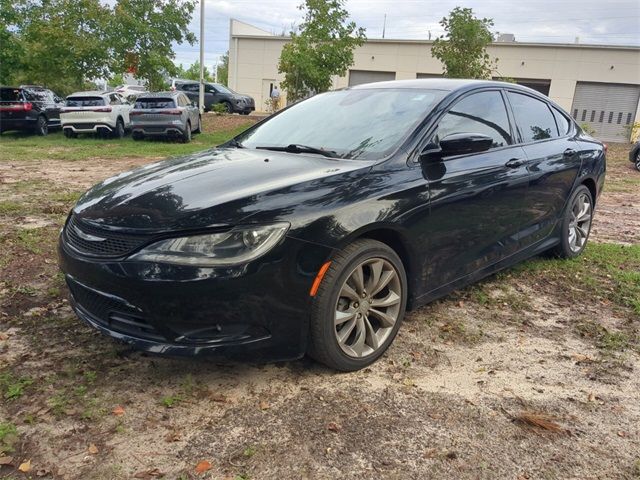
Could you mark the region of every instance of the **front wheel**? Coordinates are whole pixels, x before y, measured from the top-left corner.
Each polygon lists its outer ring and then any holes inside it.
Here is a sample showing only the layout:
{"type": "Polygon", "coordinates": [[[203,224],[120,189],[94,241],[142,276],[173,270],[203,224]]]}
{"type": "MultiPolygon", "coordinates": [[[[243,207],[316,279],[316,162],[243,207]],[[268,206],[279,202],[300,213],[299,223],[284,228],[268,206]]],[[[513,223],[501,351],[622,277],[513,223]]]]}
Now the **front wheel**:
{"type": "Polygon", "coordinates": [[[594,209],[594,202],[590,191],[585,185],[580,185],[572,194],[566,206],[561,226],[561,240],[559,245],[554,249],[553,253],[562,258],[574,258],[581,254],[586,246],[590,231],[594,209]]]}
{"type": "Polygon", "coordinates": [[[635,165],[636,168],[639,172],[640,170],[640,151],[636,154],[635,165]]]}
{"type": "Polygon", "coordinates": [[[64,136],[67,138],[77,138],[78,134],[69,128],[65,128],[67,129],[64,129],[64,136]]]}
{"type": "Polygon", "coordinates": [[[383,354],[395,338],[405,312],[407,293],[407,280],[403,265],[397,254],[385,244],[374,240],[364,239],[350,244],[333,258],[313,300],[311,318],[309,356],[334,369],[344,371],[355,371],[370,365],[383,354]]]}
{"type": "Polygon", "coordinates": [[[124,138],[125,134],[125,129],[123,120],[119,118],[116,123],[116,128],[115,126],[114,134],[115,138],[120,139],[124,138]]]}

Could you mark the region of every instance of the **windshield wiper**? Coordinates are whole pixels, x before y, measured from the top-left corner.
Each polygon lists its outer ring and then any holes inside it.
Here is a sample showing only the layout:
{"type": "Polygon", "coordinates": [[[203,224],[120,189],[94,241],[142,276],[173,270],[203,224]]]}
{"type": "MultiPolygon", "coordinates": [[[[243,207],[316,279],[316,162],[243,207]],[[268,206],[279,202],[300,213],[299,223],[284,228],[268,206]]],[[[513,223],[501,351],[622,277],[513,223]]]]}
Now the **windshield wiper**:
{"type": "Polygon", "coordinates": [[[229,147],[242,148],[246,148],[242,143],[237,140],[237,139],[234,138],[221,145],[221,147],[229,147]]]}
{"type": "Polygon", "coordinates": [[[338,156],[336,152],[332,151],[305,145],[299,144],[290,144],[286,146],[258,146],[254,148],[258,149],[262,149],[274,151],[281,151],[291,153],[314,153],[322,155],[326,157],[332,158],[336,158],[338,156]]]}

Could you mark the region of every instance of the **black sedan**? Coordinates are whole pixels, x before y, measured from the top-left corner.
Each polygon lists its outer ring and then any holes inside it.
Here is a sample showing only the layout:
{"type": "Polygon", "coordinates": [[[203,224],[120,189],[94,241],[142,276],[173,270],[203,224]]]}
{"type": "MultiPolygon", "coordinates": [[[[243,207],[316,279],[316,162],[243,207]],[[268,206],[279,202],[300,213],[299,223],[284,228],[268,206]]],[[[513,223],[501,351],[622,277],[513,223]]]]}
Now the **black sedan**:
{"type": "Polygon", "coordinates": [[[636,169],[640,171],[640,140],[638,140],[633,146],[629,153],[629,160],[635,165],[636,169]]]}
{"type": "MultiPolygon", "coordinates": [[[[253,98],[247,95],[243,95],[233,91],[227,87],[216,83],[204,83],[204,110],[209,111],[213,109],[214,105],[221,105],[227,113],[238,113],[246,115],[255,110],[255,102],[253,98]]],[[[174,80],[172,83],[172,89],[180,91],[186,94],[190,100],[199,105],[199,91],[200,85],[198,81],[182,80],[174,80]]]]}
{"type": "Polygon", "coordinates": [[[107,334],[151,352],[192,355],[212,352],[256,358],[294,359],[306,354],[334,368],[348,371],[365,367],[380,357],[394,339],[405,312],[541,252],[550,251],[567,259],[581,254],[588,240],[593,212],[606,175],[604,145],[585,134],[566,112],[547,98],[528,88],[497,82],[432,79],[378,83],[321,94],[294,105],[261,122],[222,146],[186,157],[166,160],[105,180],[84,194],[72,211],[60,236],[59,254],[76,313],[85,322],[107,334]]]}

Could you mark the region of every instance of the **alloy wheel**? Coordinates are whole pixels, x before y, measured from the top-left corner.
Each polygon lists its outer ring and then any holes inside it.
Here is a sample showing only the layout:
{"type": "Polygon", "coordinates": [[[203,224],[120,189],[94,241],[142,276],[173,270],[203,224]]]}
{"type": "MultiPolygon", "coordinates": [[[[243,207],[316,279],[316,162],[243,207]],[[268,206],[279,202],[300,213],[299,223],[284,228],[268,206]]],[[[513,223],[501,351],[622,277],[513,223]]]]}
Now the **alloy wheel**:
{"type": "Polygon", "coordinates": [[[588,194],[582,192],[574,200],[570,213],[571,217],[569,222],[568,241],[571,251],[575,253],[579,252],[583,249],[588,237],[591,223],[592,213],[592,202],[588,194]]]}
{"type": "Polygon", "coordinates": [[[40,116],[37,123],[38,133],[41,136],[46,136],[48,133],[48,125],[47,120],[44,116],[40,116]]]}
{"type": "Polygon", "coordinates": [[[381,258],[370,258],[357,265],[347,278],[340,290],[336,304],[334,317],[335,333],[336,340],[344,353],[351,357],[360,358],[370,355],[378,350],[391,334],[396,323],[401,310],[402,287],[398,273],[390,262],[381,258]]]}

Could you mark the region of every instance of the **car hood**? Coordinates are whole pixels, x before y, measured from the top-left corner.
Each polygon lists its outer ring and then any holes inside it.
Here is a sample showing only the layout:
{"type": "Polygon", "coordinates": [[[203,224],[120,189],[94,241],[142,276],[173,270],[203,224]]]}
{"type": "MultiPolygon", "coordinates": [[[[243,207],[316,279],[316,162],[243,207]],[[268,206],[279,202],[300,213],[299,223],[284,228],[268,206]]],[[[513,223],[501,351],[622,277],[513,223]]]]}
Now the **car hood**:
{"type": "Polygon", "coordinates": [[[232,225],[241,222],[258,213],[261,221],[269,218],[263,214],[271,209],[278,211],[281,219],[285,208],[327,194],[327,189],[320,188],[322,183],[329,180],[333,187],[344,177],[346,183],[358,171],[367,171],[374,162],[334,159],[317,156],[249,149],[220,148],[187,156],[165,160],[114,176],[94,186],[81,197],[72,211],[78,218],[106,228],[143,230],[156,232],[180,229],[192,229],[232,225]]]}

